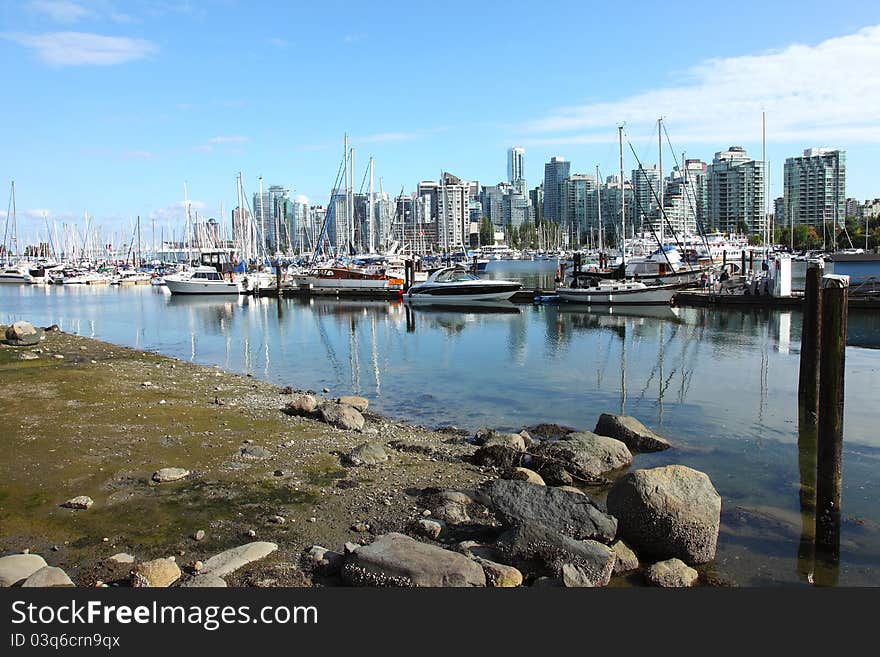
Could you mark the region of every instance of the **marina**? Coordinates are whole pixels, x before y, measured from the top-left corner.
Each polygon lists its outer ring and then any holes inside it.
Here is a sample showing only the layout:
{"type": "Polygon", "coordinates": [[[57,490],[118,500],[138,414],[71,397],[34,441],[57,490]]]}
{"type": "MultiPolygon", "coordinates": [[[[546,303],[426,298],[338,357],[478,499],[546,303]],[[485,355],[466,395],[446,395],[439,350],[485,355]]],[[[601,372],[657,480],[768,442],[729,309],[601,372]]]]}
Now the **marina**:
{"type": "MultiPolygon", "coordinates": [[[[798,559],[802,535],[799,462],[807,456],[799,446],[797,387],[801,314],[798,309],[592,306],[574,303],[538,304],[412,305],[396,300],[360,300],[325,297],[269,298],[235,295],[223,298],[171,295],[160,286],[45,286],[7,285],[0,287],[0,321],[7,323],[25,317],[40,325],[56,324],[64,331],[252,376],[271,383],[364,396],[377,411],[431,427],[454,425],[472,432],[482,426],[516,429],[542,422],[589,428],[600,411],[632,415],[674,442],[676,450],[639,456],[643,468],[677,461],[709,474],[725,501],[715,571],[740,585],[805,584],[807,575],[798,559]]],[[[880,584],[880,509],[875,475],[880,449],[874,430],[873,381],[880,366],[878,315],[850,310],[847,350],[842,535],[840,562],[834,576],[839,584],[880,584]]],[[[485,276],[542,288],[554,276],[555,263],[498,263],[490,264],[485,276]]]]}

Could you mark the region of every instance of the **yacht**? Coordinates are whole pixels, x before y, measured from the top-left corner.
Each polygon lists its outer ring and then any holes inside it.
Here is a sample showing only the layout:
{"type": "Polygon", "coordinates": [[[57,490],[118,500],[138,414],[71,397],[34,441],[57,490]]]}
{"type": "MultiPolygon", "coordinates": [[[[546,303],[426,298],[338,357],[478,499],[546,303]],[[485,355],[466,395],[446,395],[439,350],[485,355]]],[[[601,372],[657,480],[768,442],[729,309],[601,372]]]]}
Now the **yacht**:
{"type": "Polygon", "coordinates": [[[289,278],[295,287],[308,289],[315,293],[333,293],[355,291],[380,290],[401,290],[404,282],[402,278],[398,278],[379,269],[373,271],[365,269],[328,266],[314,268],[303,274],[294,275],[289,278]]]}
{"type": "Polygon", "coordinates": [[[20,266],[8,265],[0,270],[0,283],[27,283],[31,282],[31,277],[26,268],[20,266]]]}
{"type": "Polygon", "coordinates": [[[557,294],[563,301],[600,305],[669,305],[679,286],[675,285],[648,285],[640,281],[626,281],[592,278],[577,287],[571,286],[557,288],[557,294]]]}
{"type": "Polygon", "coordinates": [[[204,266],[199,266],[189,272],[164,276],[165,284],[172,294],[206,294],[235,295],[239,294],[239,286],[236,282],[224,279],[214,267],[204,266]]]}
{"type": "Polygon", "coordinates": [[[417,283],[406,292],[405,299],[412,302],[437,303],[457,303],[479,301],[496,301],[507,300],[523,287],[521,283],[513,281],[480,279],[462,267],[444,267],[432,273],[425,282],[417,283]]]}

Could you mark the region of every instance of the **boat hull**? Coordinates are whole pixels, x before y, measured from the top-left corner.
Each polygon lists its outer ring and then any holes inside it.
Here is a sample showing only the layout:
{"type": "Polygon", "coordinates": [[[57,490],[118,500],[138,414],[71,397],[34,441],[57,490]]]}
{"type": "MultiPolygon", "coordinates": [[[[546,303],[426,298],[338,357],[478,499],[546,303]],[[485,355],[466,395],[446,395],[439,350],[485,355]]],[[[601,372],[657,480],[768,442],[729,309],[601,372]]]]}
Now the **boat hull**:
{"type": "Polygon", "coordinates": [[[239,295],[239,288],[237,284],[233,282],[224,281],[220,282],[201,282],[174,280],[170,278],[166,278],[164,283],[172,294],[209,295],[239,295]]]}
{"type": "Polygon", "coordinates": [[[483,284],[473,285],[437,284],[433,285],[416,285],[405,294],[405,299],[417,303],[453,303],[488,301],[502,301],[509,300],[522,286],[517,283],[501,284],[487,282],[483,284]]]}
{"type": "Polygon", "coordinates": [[[560,298],[565,301],[585,304],[600,305],[669,305],[676,290],[675,286],[666,287],[662,287],[631,290],[604,290],[593,288],[558,288],[557,293],[560,298]]]}

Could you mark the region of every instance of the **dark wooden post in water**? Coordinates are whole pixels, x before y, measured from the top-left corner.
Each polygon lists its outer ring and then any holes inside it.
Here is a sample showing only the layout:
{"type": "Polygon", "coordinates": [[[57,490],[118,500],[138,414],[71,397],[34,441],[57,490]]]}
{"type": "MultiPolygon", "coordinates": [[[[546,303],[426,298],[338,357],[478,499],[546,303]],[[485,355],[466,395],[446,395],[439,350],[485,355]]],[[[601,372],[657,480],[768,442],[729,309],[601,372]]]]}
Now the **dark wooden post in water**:
{"type": "Polygon", "coordinates": [[[746,272],[746,255],[745,251],[741,251],[741,269],[740,274],[745,276],[746,272]]]}
{"type": "Polygon", "coordinates": [[[282,268],[279,262],[275,264],[276,286],[276,296],[281,297],[281,292],[282,279],[281,270],[282,268]]]}
{"type": "MultiPolygon", "coordinates": [[[[847,330],[848,276],[828,275],[822,278],[820,354],[820,366],[819,415],[817,445],[816,543],[817,562],[821,559],[824,563],[820,584],[835,584],[840,547],[840,531],[841,509],[845,347],[847,330]]],[[[817,580],[821,574],[817,563],[817,580]]]]}
{"type": "Polygon", "coordinates": [[[799,387],[798,385],[799,416],[804,423],[818,423],[819,411],[819,393],[820,381],[819,376],[821,321],[822,316],[821,293],[821,270],[813,265],[806,273],[800,358],[799,387]]]}
{"type": "Polygon", "coordinates": [[[413,273],[414,266],[413,262],[410,258],[405,261],[405,266],[404,271],[405,275],[404,284],[404,292],[408,291],[412,284],[414,280],[414,271],[413,273]]]}

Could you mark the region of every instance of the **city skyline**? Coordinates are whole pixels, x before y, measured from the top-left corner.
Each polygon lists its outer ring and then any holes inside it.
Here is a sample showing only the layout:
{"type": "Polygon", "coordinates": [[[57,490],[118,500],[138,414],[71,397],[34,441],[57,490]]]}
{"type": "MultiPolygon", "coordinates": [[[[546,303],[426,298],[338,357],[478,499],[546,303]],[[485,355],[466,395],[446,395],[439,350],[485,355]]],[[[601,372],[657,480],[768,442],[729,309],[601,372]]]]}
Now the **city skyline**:
{"type": "MultiPolygon", "coordinates": [[[[205,4],[45,0],[1,5],[0,52],[10,67],[11,98],[0,111],[7,126],[0,175],[5,188],[15,179],[20,233],[38,228],[43,218],[80,222],[85,210],[104,226],[126,226],[130,216],[167,221],[182,219],[184,180],[195,210],[227,222],[236,197],[235,177],[242,170],[247,194],[256,193],[259,179],[289,188],[291,197],[306,196],[313,205],[327,205],[347,132],[356,151],[355,192],[370,156],[375,157],[376,185],[393,197],[447,171],[488,186],[507,180],[507,149],[524,147],[524,177],[530,190],[543,180],[543,165],[556,155],[571,163],[571,173],[592,175],[598,163],[604,178],[617,170],[617,124],[624,121],[629,141],[646,167],[657,162],[656,118],[662,115],[677,154],[710,163],[713,153],[742,145],[754,159],[761,159],[761,110],[767,111],[768,207],[782,192],[784,161],[808,148],[826,147],[848,151],[847,196],[866,200],[880,195],[869,168],[878,153],[877,103],[880,91],[871,73],[880,62],[880,28],[871,9],[844,2],[838,17],[811,18],[810,3],[798,3],[798,17],[783,20],[793,5],[767,8],[752,2],[742,16],[717,10],[707,17],[669,22],[670,39],[647,32],[613,57],[624,37],[613,10],[564,6],[565,15],[581,20],[592,41],[584,45],[568,19],[548,27],[530,26],[518,45],[526,53],[554,49],[508,73],[506,82],[481,74],[512,54],[507,32],[524,19],[513,4],[504,13],[477,6],[466,13],[469,21],[486,27],[480,40],[461,45],[450,27],[425,23],[417,10],[389,2],[372,11],[342,6],[339,12],[231,2],[205,4]],[[450,63],[469,64],[481,83],[460,98],[438,103],[452,87],[441,84],[435,95],[418,89],[420,70],[450,63]],[[242,18],[271,12],[278,31],[259,31],[242,18]],[[564,70],[571,62],[596,61],[593,52],[606,53],[596,67],[584,66],[583,81],[564,70]],[[560,64],[558,71],[541,65],[547,57],[560,64]],[[737,33],[737,40],[720,39],[723,29],[737,33]],[[411,62],[398,61],[401,50],[414,54],[411,62]],[[759,6],[765,19],[753,25],[759,6]]],[[[664,137],[664,175],[673,168],[672,156],[664,137]]],[[[630,20],[631,30],[652,23],[644,15],[630,20]]],[[[626,174],[638,167],[625,144],[626,174]]],[[[564,11],[551,2],[542,12],[564,11]]]]}

